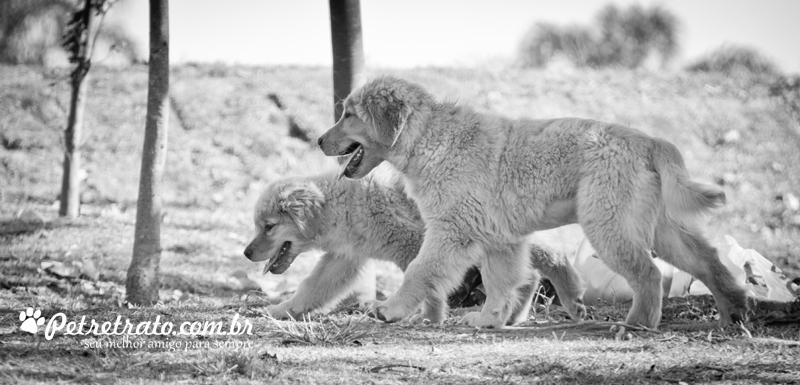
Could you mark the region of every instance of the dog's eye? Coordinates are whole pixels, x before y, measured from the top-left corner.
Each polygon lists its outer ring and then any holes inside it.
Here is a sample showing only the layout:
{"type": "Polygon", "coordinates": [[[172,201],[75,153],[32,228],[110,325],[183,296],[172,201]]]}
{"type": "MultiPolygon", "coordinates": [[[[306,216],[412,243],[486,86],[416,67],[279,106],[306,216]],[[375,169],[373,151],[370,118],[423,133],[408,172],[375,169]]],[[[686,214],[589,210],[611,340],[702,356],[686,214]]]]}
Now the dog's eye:
{"type": "Polygon", "coordinates": [[[346,119],[352,116],[352,114],[348,111],[347,110],[344,114],[344,118],[346,119]]]}
{"type": "Polygon", "coordinates": [[[265,224],[264,228],[264,232],[267,233],[273,228],[274,228],[275,224],[265,224]]]}

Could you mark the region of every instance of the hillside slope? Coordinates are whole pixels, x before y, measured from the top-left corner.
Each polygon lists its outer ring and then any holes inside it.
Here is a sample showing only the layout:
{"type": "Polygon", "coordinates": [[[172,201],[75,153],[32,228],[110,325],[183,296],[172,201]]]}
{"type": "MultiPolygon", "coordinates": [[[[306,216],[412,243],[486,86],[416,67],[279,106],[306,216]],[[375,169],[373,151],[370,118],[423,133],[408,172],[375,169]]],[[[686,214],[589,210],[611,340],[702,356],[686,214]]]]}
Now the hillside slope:
{"type": "MultiPolygon", "coordinates": [[[[441,98],[455,100],[478,109],[515,117],[546,118],[572,116],[622,123],[674,142],[683,151],[689,171],[699,180],[723,185],[730,203],[707,219],[711,237],[730,234],[745,248],[753,248],[793,274],[800,273],[800,212],[787,209],[782,197],[800,196],[800,139],[798,125],[776,99],[769,96],[767,79],[730,79],[723,76],[599,71],[564,73],[528,70],[414,69],[370,72],[372,76],[387,72],[419,82],[441,98]]],[[[181,66],[173,69],[168,164],[165,177],[164,275],[194,281],[198,273],[221,274],[255,267],[239,255],[252,231],[251,207],[265,183],[279,176],[316,172],[336,166],[302,136],[313,139],[332,124],[330,68],[256,67],[181,66]]],[[[84,217],[75,224],[52,229],[45,243],[32,234],[1,238],[3,253],[34,258],[28,262],[18,262],[33,270],[42,257],[65,259],[78,255],[98,260],[109,278],[121,282],[129,261],[146,103],[146,67],[123,70],[96,68],[92,73],[83,148],[87,175],[82,196],[84,217]]],[[[8,218],[30,208],[54,219],[61,177],[61,139],[69,93],[66,73],[35,68],[0,66],[0,216],[8,218]]],[[[276,290],[294,285],[302,273],[274,278],[276,290]]],[[[298,272],[312,264],[298,260],[298,272]]]]}

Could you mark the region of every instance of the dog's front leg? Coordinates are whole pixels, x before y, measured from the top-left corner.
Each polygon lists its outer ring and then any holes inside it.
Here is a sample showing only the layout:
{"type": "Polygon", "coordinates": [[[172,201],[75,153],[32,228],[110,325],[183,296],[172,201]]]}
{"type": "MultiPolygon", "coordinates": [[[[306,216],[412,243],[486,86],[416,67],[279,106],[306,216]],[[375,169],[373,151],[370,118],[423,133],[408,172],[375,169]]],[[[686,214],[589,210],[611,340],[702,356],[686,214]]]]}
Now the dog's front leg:
{"type": "Polygon", "coordinates": [[[319,311],[333,305],[339,300],[343,299],[350,291],[361,273],[366,261],[362,258],[349,258],[339,254],[325,253],[310,274],[301,283],[292,298],[277,305],[269,306],[266,311],[272,316],[279,319],[293,318],[298,319],[314,311],[319,311]]]}
{"type": "Polygon", "coordinates": [[[481,273],[487,294],[487,298],[481,312],[472,312],[465,315],[461,322],[470,326],[496,328],[503,328],[519,303],[519,294],[518,289],[531,274],[529,261],[526,257],[527,244],[523,242],[519,244],[504,244],[487,247],[481,263],[481,273]]]}
{"type": "Polygon", "coordinates": [[[539,287],[541,277],[539,273],[534,270],[532,270],[526,284],[522,285],[517,291],[517,295],[518,301],[506,323],[509,326],[516,325],[527,321],[535,294],[539,287]]]}
{"type": "Polygon", "coordinates": [[[426,303],[421,317],[435,323],[440,323],[444,321],[446,308],[444,300],[451,290],[460,284],[467,269],[477,263],[481,250],[477,244],[471,243],[464,244],[452,241],[457,238],[429,223],[419,255],[409,265],[405,273],[402,286],[385,301],[373,303],[371,313],[377,318],[388,323],[400,321],[410,315],[425,301],[426,303]]]}
{"type": "Polygon", "coordinates": [[[572,265],[566,257],[562,254],[537,245],[530,245],[530,256],[532,265],[541,272],[544,277],[548,278],[555,289],[562,306],[566,309],[570,316],[575,321],[580,321],[584,319],[587,313],[585,305],[583,303],[583,297],[586,286],[579,273],[572,265]]]}

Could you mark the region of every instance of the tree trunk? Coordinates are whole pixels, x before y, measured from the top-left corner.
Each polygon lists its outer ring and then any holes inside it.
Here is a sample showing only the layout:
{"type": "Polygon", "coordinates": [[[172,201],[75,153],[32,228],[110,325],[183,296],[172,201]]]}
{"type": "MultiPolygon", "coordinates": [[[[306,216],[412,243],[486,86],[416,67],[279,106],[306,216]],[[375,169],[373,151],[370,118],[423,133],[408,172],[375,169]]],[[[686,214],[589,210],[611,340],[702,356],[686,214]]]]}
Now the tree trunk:
{"type": "MultiPolygon", "coordinates": [[[[343,112],[343,100],[355,89],[362,85],[365,81],[360,6],[360,0],[329,0],[333,59],[334,107],[334,122],[338,121],[343,112]]],[[[376,275],[375,266],[372,261],[368,261],[364,266],[357,282],[354,286],[354,294],[359,303],[374,300],[376,293],[376,275]]],[[[345,159],[341,157],[340,162],[345,159]]]]}
{"type": "Polygon", "coordinates": [[[329,0],[333,57],[334,107],[334,121],[338,121],[343,111],[342,101],[347,97],[352,90],[357,88],[364,83],[365,78],[364,71],[364,62],[360,10],[360,0],[329,0]]]}
{"type": "Polygon", "coordinates": [[[65,132],[65,146],[59,215],[73,219],[78,217],[80,209],[80,181],[79,177],[81,162],[80,144],[82,135],[88,84],[88,75],[91,64],[91,56],[93,48],[93,40],[91,34],[94,15],[91,8],[91,2],[87,0],[81,12],[81,17],[87,27],[85,32],[80,38],[80,46],[76,66],[71,75],[71,83],[72,89],[68,122],[65,132]]]}
{"type": "Polygon", "coordinates": [[[167,151],[169,72],[169,37],[168,0],[150,0],[150,51],[147,113],[140,179],[134,242],[132,259],[127,274],[127,298],[130,303],[144,305],[152,304],[158,301],[158,274],[161,251],[160,235],[161,215],[161,186],[167,151]]]}

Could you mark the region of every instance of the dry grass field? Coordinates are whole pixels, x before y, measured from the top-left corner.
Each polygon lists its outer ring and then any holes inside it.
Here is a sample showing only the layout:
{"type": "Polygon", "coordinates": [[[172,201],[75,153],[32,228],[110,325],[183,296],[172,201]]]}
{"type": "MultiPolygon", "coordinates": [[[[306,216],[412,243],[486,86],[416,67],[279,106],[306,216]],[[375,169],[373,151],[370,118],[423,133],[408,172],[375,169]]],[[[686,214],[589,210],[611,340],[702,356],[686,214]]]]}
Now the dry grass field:
{"type": "MultiPolygon", "coordinates": [[[[800,304],[755,312],[748,323],[720,330],[706,323],[714,321],[713,300],[702,296],[668,300],[660,332],[633,330],[628,339],[616,340],[610,323],[624,321],[626,303],[590,307],[591,321],[573,326],[558,305],[540,305],[522,329],[491,331],[456,326],[461,309],[455,310],[444,326],[384,325],[347,308],[303,323],[278,322],[263,317],[263,305],[287,297],[316,261],[316,255],[301,256],[283,276],[261,275],[261,265],[249,262],[241,253],[252,234],[252,205],[265,184],[280,176],[315,173],[337,167],[310,143],[332,123],[330,68],[187,65],[173,68],[168,163],[165,176],[161,304],[148,308],[129,307],[123,302],[125,275],[131,254],[146,101],[147,68],[92,70],[83,146],[85,178],[82,196],[82,216],[72,223],[58,219],[56,203],[60,188],[63,131],[69,92],[66,72],[29,67],[0,67],[0,383],[76,382],[82,383],[492,383],[800,383],[800,304]],[[120,337],[56,334],[52,341],[20,330],[19,312],[29,307],[39,308],[47,320],[62,312],[69,320],[85,318],[112,322],[119,316],[135,324],[156,319],[173,322],[230,322],[236,313],[253,324],[252,334],[240,336],[137,336],[139,347],[125,346],[120,337]],[[94,267],[100,276],[61,277],[41,263],[51,261],[94,267]]],[[[623,123],[674,142],[682,150],[691,173],[700,180],[723,186],[729,203],[706,220],[712,240],[729,233],[744,247],[755,249],[790,275],[800,276],[800,214],[790,200],[800,196],[800,121],[768,90],[774,79],[760,77],[732,78],[719,75],[630,71],[551,71],[508,69],[427,69],[372,71],[371,75],[387,72],[422,83],[438,96],[508,116],[541,118],[573,116],[623,123]]],[[[378,289],[390,293],[403,277],[396,268],[379,264],[378,289]]]]}

